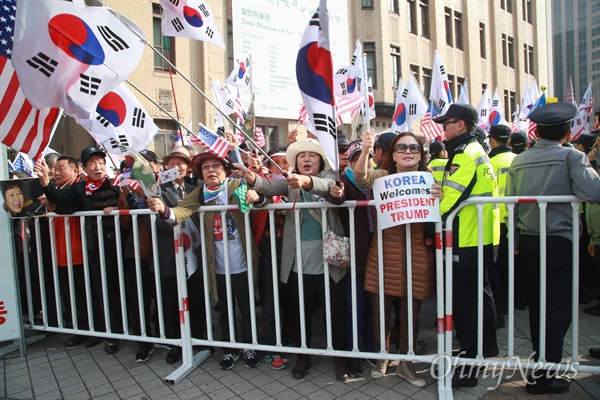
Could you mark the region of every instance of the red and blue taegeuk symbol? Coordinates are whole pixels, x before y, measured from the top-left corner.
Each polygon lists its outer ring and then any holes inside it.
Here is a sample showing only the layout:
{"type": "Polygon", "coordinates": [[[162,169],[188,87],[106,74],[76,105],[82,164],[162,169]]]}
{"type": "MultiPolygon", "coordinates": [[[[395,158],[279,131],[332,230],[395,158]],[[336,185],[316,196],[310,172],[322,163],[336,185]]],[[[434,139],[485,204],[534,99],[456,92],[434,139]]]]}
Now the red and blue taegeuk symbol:
{"type": "Polygon", "coordinates": [[[403,125],[406,121],[407,114],[405,105],[403,103],[399,103],[397,107],[393,117],[393,120],[397,126],[399,126],[403,125]]]}
{"type": "Polygon", "coordinates": [[[184,6],[183,9],[183,15],[186,21],[192,26],[198,28],[202,26],[203,25],[203,21],[200,13],[194,8],[188,6],[184,6]]]}
{"type": "Polygon", "coordinates": [[[301,91],[306,94],[327,104],[334,105],[333,84],[333,70],[331,54],[327,49],[318,46],[317,42],[311,42],[300,49],[296,63],[296,72],[298,84],[301,91]]]}
{"type": "Polygon", "coordinates": [[[349,94],[354,92],[356,89],[357,78],[350,79],[350,78],[346,80],[347,91],[349,94]]]}
{"type": "Polygon", "coordinates": [[[239,65],[238,74],[237,74],[239,79],[242,79],[245,74],[247,69],[245,63],[243,62],[242,61],[239,65]]]}
{"type": "Polygon", "coordinates": [[[50,37],[54,44],[68,55],[76,60],[87,65],[101,65],[105,59],[105,54],[101,44],[89,26],[83,20],[76,16],[69,14],[58,14],[51,19],[48,24],[48,29],[50,37]]]}
{"type": "Polygon", "coordinates": [[[127,107],[125,101],[117,93],[113,92],[109,92],[101,99],[97,107],[96,112],[101,116],[110,122],[113,126],[117,127],[121,125],[124,121],[126,116],[127,107]]]}
{"type": "Polygon", "coordinates": [[[490,127],[493,126],[494,126],[500,123],[500,113],[496,110],[492,110],[489,116],[489,122],[490,127]]]}
{"type": "Polygon", "coordinates": [[[374,99],[372,95],[370,95],[368,96],[369,108],[372,108],[374,103],[374,99]]]}

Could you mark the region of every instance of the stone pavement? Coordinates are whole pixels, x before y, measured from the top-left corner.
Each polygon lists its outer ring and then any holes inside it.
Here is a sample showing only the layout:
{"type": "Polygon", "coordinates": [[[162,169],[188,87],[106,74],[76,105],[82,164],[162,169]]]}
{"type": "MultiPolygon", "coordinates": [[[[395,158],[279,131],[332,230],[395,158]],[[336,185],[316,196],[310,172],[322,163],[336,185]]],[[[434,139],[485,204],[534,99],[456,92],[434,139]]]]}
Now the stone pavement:
{"type": "MultiPolygon", "coordinates": [[[[247,369],[241,359],[229,372],[219,369],[220,352],[219,348],[202,364],[175,386],[167,385],[163,379],[176,368],[165,363],[168,349],[158,348],[147,363],[135,363],[134,358],[137,345],[131,342],[123,342],[118,353],[114,355],[105,354],[101,345],[88,349],[82,346],[66,350],[63,345],[66,335],[51,334],[44,340],[30,345],[24,358],[19,357],[18,350],[0,359],[0,399],[134,399],[138,400],[161,399],[282,399],[289,400],[305,398],[322,400],[339,398],[344,399],[437,399],[437,384],[431,376],[429,364],[421,363],[416,365],[417,372],[422,373],[428,386],[420,390],[396,376],[395,362],[388,370],[388,375],[379,380],[370,379],[370,366],[363,361],[363,376],[341,383],[336,381],[333,359],[312,355],[312,367],[306,379],[294,380],[290,373],[296,357],[292,354],[286,355],[289,370],[272,370],[263,360],[256,369],[247,369]]],[[[480,379],[478,387],[454,389],[454,399],[526,399],[531,398],[600,399],[600,375],[579,372],[573,381],[569,393],[553,396],[531,396],[525,392],[524,383],[519,372],[505,371],[500,385],[494,390],[487,390],[496,386],[497,378],[480,379]]],[[[588,347],[600,347],[600,319],[580,312],[580,353],[587,354],[588,347]]],[[[435,331],[432,326],[435,310],[435,302],[431,300],[422,305],[420,339],[427,343],[427,353],[431,353],[436,345],[435,331]]],[[[515,347],[517,354],[529,354],[527,311],[516,311],[515,347]]],[[[498,330],[501,355],[506,354],[507,328],[498,330]]],[[[314,336],[315,344],[324,343],[322,322],[316,317],[315,323],[322,331],[314,336]]],[[[584,364],[598,365],[598,361],[584,354],[580,359],[584,364]]],[[[566,345],[565,350],[570,352],[570,346],[566,345]]]]}

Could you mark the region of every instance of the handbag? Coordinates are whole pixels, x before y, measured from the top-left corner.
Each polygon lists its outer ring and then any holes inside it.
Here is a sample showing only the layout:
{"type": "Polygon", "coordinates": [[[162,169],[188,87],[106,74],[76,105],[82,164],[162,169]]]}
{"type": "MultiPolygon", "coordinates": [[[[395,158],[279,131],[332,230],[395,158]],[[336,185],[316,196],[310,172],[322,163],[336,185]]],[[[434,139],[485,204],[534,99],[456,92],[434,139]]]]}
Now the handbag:
{"type": "Polygon", "coordinates": [[[323,235],[323,259],[330,265],[341,268],[348,268],[350,265],[350,239],[347,237],[337,235],[328,228],[323,235]]]}

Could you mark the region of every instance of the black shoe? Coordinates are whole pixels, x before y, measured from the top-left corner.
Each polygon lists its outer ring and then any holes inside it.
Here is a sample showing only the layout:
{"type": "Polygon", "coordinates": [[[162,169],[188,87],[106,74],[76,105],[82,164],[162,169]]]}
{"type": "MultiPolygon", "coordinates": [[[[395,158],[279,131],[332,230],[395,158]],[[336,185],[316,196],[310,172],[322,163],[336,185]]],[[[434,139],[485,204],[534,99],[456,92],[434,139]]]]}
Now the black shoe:
{"type": "Polygon", "coordinates": [[[94,337],[89,337],[83,342],[84,347],[89,348],[94,347],[101,343],[103,339],[94,337]]]}
{"type": "Polygon", "coordinates": [[[299,354],[295,365],[292,371],[292,375],[294,379],[304,379],[311,365],[311,361],[310,356],[301,354],[299,354]]]}
{"type": "Polygon", "coordinates": [[[151,355],[154,351],[154,346],[151,344],[147,343],[143,343],[141,344],[140,344],[138,352],[136,353],[135,360],[138,363],[142,363],[148,361],[151,355]]]}
{"type": "Polygon", "coordinates": [[[362,370],[360,360],[361,359],[351,358],[347,360],[349,375],[353,378],[361,377],[362,375],[362,370]]]}
{"type": "Polygon", "coordinates": [[[600,316],[600,304],[597,305],[593,307],[588,307],[584,308],[584,313],[591,315],[598,316],[600,316]]]}
{"type": "Polygon", "coordinates": [[[589,353],[592,357],[600,359],[600,348],[590,348],[589,351],[589,353]]]}
{"type": "Polygon", "coordinates": [[[182,355],[182,351],[181,348],[176,346],[177,347],[172,347],[168,354],[167,353],[166,362],[169,364],[173,364],[181,360],[182,355]]]}
{"type": "Polygon", "coordinates": [[[452,387],[454,388],[469,387],[476,387],[478,383],[478,381],[477,377],[469,376],[469,375],[460,377],[462,376],[458,375],[453,376],[452,381],[452,387]]]}
{"type": "Polygon", "coordinates": [[[119,345],[119,341],[106,341],[106,343],[104,349],[105,353],[108,354],[115,354],[117,351],[118,353],[119,345]]]}
{"type": "Polygon", "coordinates": [[[75,335],[69,339],[64,342],[65,347],[70,348],[75,347],[85,342],[87,337],[83,336],[75,335]]]}
{"type": "Polygon", "coordinates": [[[335,360],[335,368],[336,380],[340,382],[344,382],[348,380],[349,376],[347,364],[347,359],[342,357],[336,357],[335,360]]]}
{"type": "Polygon", "coordinates": [[[525,300],[517,300],[515,297],[514,307],[517,311],[518,310],[522,311],[527,309],[527,304],[525,300]]]}
{"type": "Polygon", "coordinates": [[[543,382],[539,380],[534,382],[527,382],[526,387],[526,391],[531,394],[537,395],[546,394],[554,394],[566,392],[569,388],[569,384],[566,380],[554,378],[550,380],[543,382]]]}

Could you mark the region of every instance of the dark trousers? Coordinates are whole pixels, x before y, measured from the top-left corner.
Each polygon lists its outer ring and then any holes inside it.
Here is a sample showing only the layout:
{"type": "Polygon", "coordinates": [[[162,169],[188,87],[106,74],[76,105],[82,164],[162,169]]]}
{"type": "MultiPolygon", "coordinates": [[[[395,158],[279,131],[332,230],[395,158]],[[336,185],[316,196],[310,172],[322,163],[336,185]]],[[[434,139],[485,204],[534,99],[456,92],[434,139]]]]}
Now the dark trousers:
{"type": "MultiPolygon", "coordinates": [[[[547,236],[546,243],[546,271],[547,275],[546,286],[546,340],[545,359],[549,362],[560,362],[562,358],[563,341],[571,322],[572,276],[572,242],[568,239],[556,236],[547,236]]],[[[540,250],[539,235],[520,235],[519,250],[525,269],[528,286],[529,320],[531,337],[533,349],[536,353],[535,360],[539,359],[540,315],[540,250]]]]}
{"type": "Polygon", "coordinates": [[[110,331],[116,333],[123,333],[123,328],[121,308],[121,301],[126,299],[121,299],[120,293],[116,246],[115,234],[104,232],[104,254],[105,264],[103,268],[101,265],[99,251],[91,251],[89,257],[89,261],[91,281],[97,296],[99,304],[100,318],[98,318],[99,324],[94,328],[101,331],[107,331],[107,327],[105,323],[104,314],[103,292],[101,275],[102,267],[105,271],[106,281],[107,301],[111,328],[110,331]]]}
{"type": "MultiPolygon", "coordinates": [[[[84,330],[89,329],[89,324],[87,308],[87,302],[85,284],[84,265],[73,265],[72,269],[73,273],[73,286],[76,311],[77,321],[77,328],[84,330]]],[[[71,294],[69,284],[69,278],[68,267],[58,267],[60,285],[64,307],[64,312],[63,316],[66,322],[76,324],[72,317],[71,294]]],[[[98,307],[96,293],[91,286],[92,311],[95,319],[95,325],[102,324],[99,320],[103,318],[98,307]]]]}
{"type": "Polygon", "coordinates": [[[507,233],[508,232],[506,224],[502,223],[500,226],[500,240],[496,262],[489,268],[489,281],[493,293],[496,310],[497,315],[508,315],[508,289],[509,285],[508,276],[508,264],[509,254],[507,233]]]}
{"type": "MultiPolygon", "coordinates": [[[[477,269],[454,269],[453,274],[453,319],[456,329],[456,334],[465,358],[474,358],[477,354],[477,335],[478,317],[477,313],[478,297],[478,273],[477,269]]],[[[487,275],[487,269],[484,269],[483,280],[483,345],[485,349],[488,346],[496,346],[496,312],[493,296],[487,275]]]]}
{"type": "MultiPolygon", "coordinates": [[[[350,278],[346,275],[343,279],[336,283],[328,277],[330,286],[331,310],[332,342],[334,349],[344,350],[348,347],[346,327],[346,304],[345,291],[346,283],[343,281],[350,278]]],[[[325,306],[327,301],[325,298],[325,293],[324,274],[318,275],[303,275],[306,336],[306,345],[310,346],[312,335],[312,318],[317,307],[323,307],[323,316],[325,319],[325,306]]],[[[293,343],[299,346],[301,342],[299,303],[300,299],[298,287],[298,274],[292,271],[289,276],[286,291],[290,314],[291,331],[293,335],[293,343]]]]}
{"type": "MultiPolygon", "coordinates": [[[[248,273],[246,272],[231,275],[231,286],[234,315],[235,313],[235,303],[237,302],[238,308],[241,318],[241,330],[242,334],[241,343],[252,343],[252,337],[250,307],[250,297],[248,285],[248,273]]],[[[220,313],[219,318],[219,323],[222,333],[222,341],[230,341],[231,337],[236,338],[235,329],[235,317],[234,320],[234,332],[230,332],[229,325],[229,320],[228,305],[230,300],[227,296],[226,285],[226,275],[216,274],[217,292],[218,296],[220,313]]],[[[231,352],[228,348],[222,348],[225,354],[231,352]]]]}
{"type": "MultiPolygon", "coordinates": [[[[191,333],[193,338],[205,338],[206,316],[202,268],[199,267],[187,280],[187,284],[189,308],[191,327],[191,333]]],[[[179,314],[180,304],[180,299],[177,288],[177,281],[175,277],[168,277],[160,276],[163,307],[163,313],[165,329],[165,336],[168,338],[181,338],[181,327],[179,314]]]]}
{"type": "MultiPolygon", "coordinates": [[[[264,343],[270,345],[276,345],[276,339],[275,320],[276,316],[274,290],[273,275],[270,238],[262,238],[259,250],[261,255],[259,259],[259,286],[260,302],[262,310],[262,324],[264,336],[264,343]]],[[[277,245],[278,249],[277,254],[277,265],[279,270],[281,263],[281,240],[278,240],[277,245]]],[[[285,304],[280,294],[280,307],[283,314],[285,314],[285,304]]],[[[275,275],[275,284],[279,284],[278,270],[275,275]]],[[[281,330],[284,331],[285,327],[284,325],[281,330]]],[[[279,292],[282,293],[281,286],[279,292]]],[[[283,333],[283,337],[287,336],[283,333]]]]}
{"type": "MultiPolygon", "coordinates": [[[[373,332],[373,319],[372,308],[370,298],[370,294],[364,290],[364,276],[356,276],[356,298],[357,318],[358,340],[357,348],[372,352],[375,348],[375,338],[373,332]]],[[[351,276],[347,276],[344,280],[346,283],[346,293],[345,293],[347,313],[346,321],[348,340],[348,350],[353,350],[353,329],[352,286],[351,276]]],[[[351,273],[348,270],[348,275],[351,273]]]]}
{"type": "MultiPolygon", "coordinates": [[[[129,258],[125,259],[124,275],[125,289],[127,301],[127,310],[130,317],[132,332],[136,335],[141,335],[141,327],[144,323],[147,336],[152,336],[151,323],[151,306],[154,290],[154,277],[150,270],[150,261],[140,259],[140,268],[142,305],[144,312],[144,321],[141,320],[140,311],[140,303],[138,298],[137,273],[134,259],[129,258]]],[[[152,346],[152,343],[143,342],[139,342],[139,346],[152,346]]]]}
{"type": "MultiPolygon", "coordinates": [[[[398,298],[399,315],[398,330],[398,352],[401,354],[408,354],[408,327],[410,322],[408,318],[408,298],[398,298]]],[[[373,328],[375,344],[375,351],[378,352],[381,346],[380,315],[380,302],[378,293],[370,293],[371,303],[373,306],[373,328]]],[[[384,328],[385,350],[389,353],[391,345],[391,329],[390,322],[389,324],[394,297],[388,295],[384,295],[384,317],[385,323],[384,328]]],[[[420,327],[419,324],[419,317],[422,301],[413,298],[412,311],[413,309],[413,346],[417,345],[416,344],[420,327]]]]}

